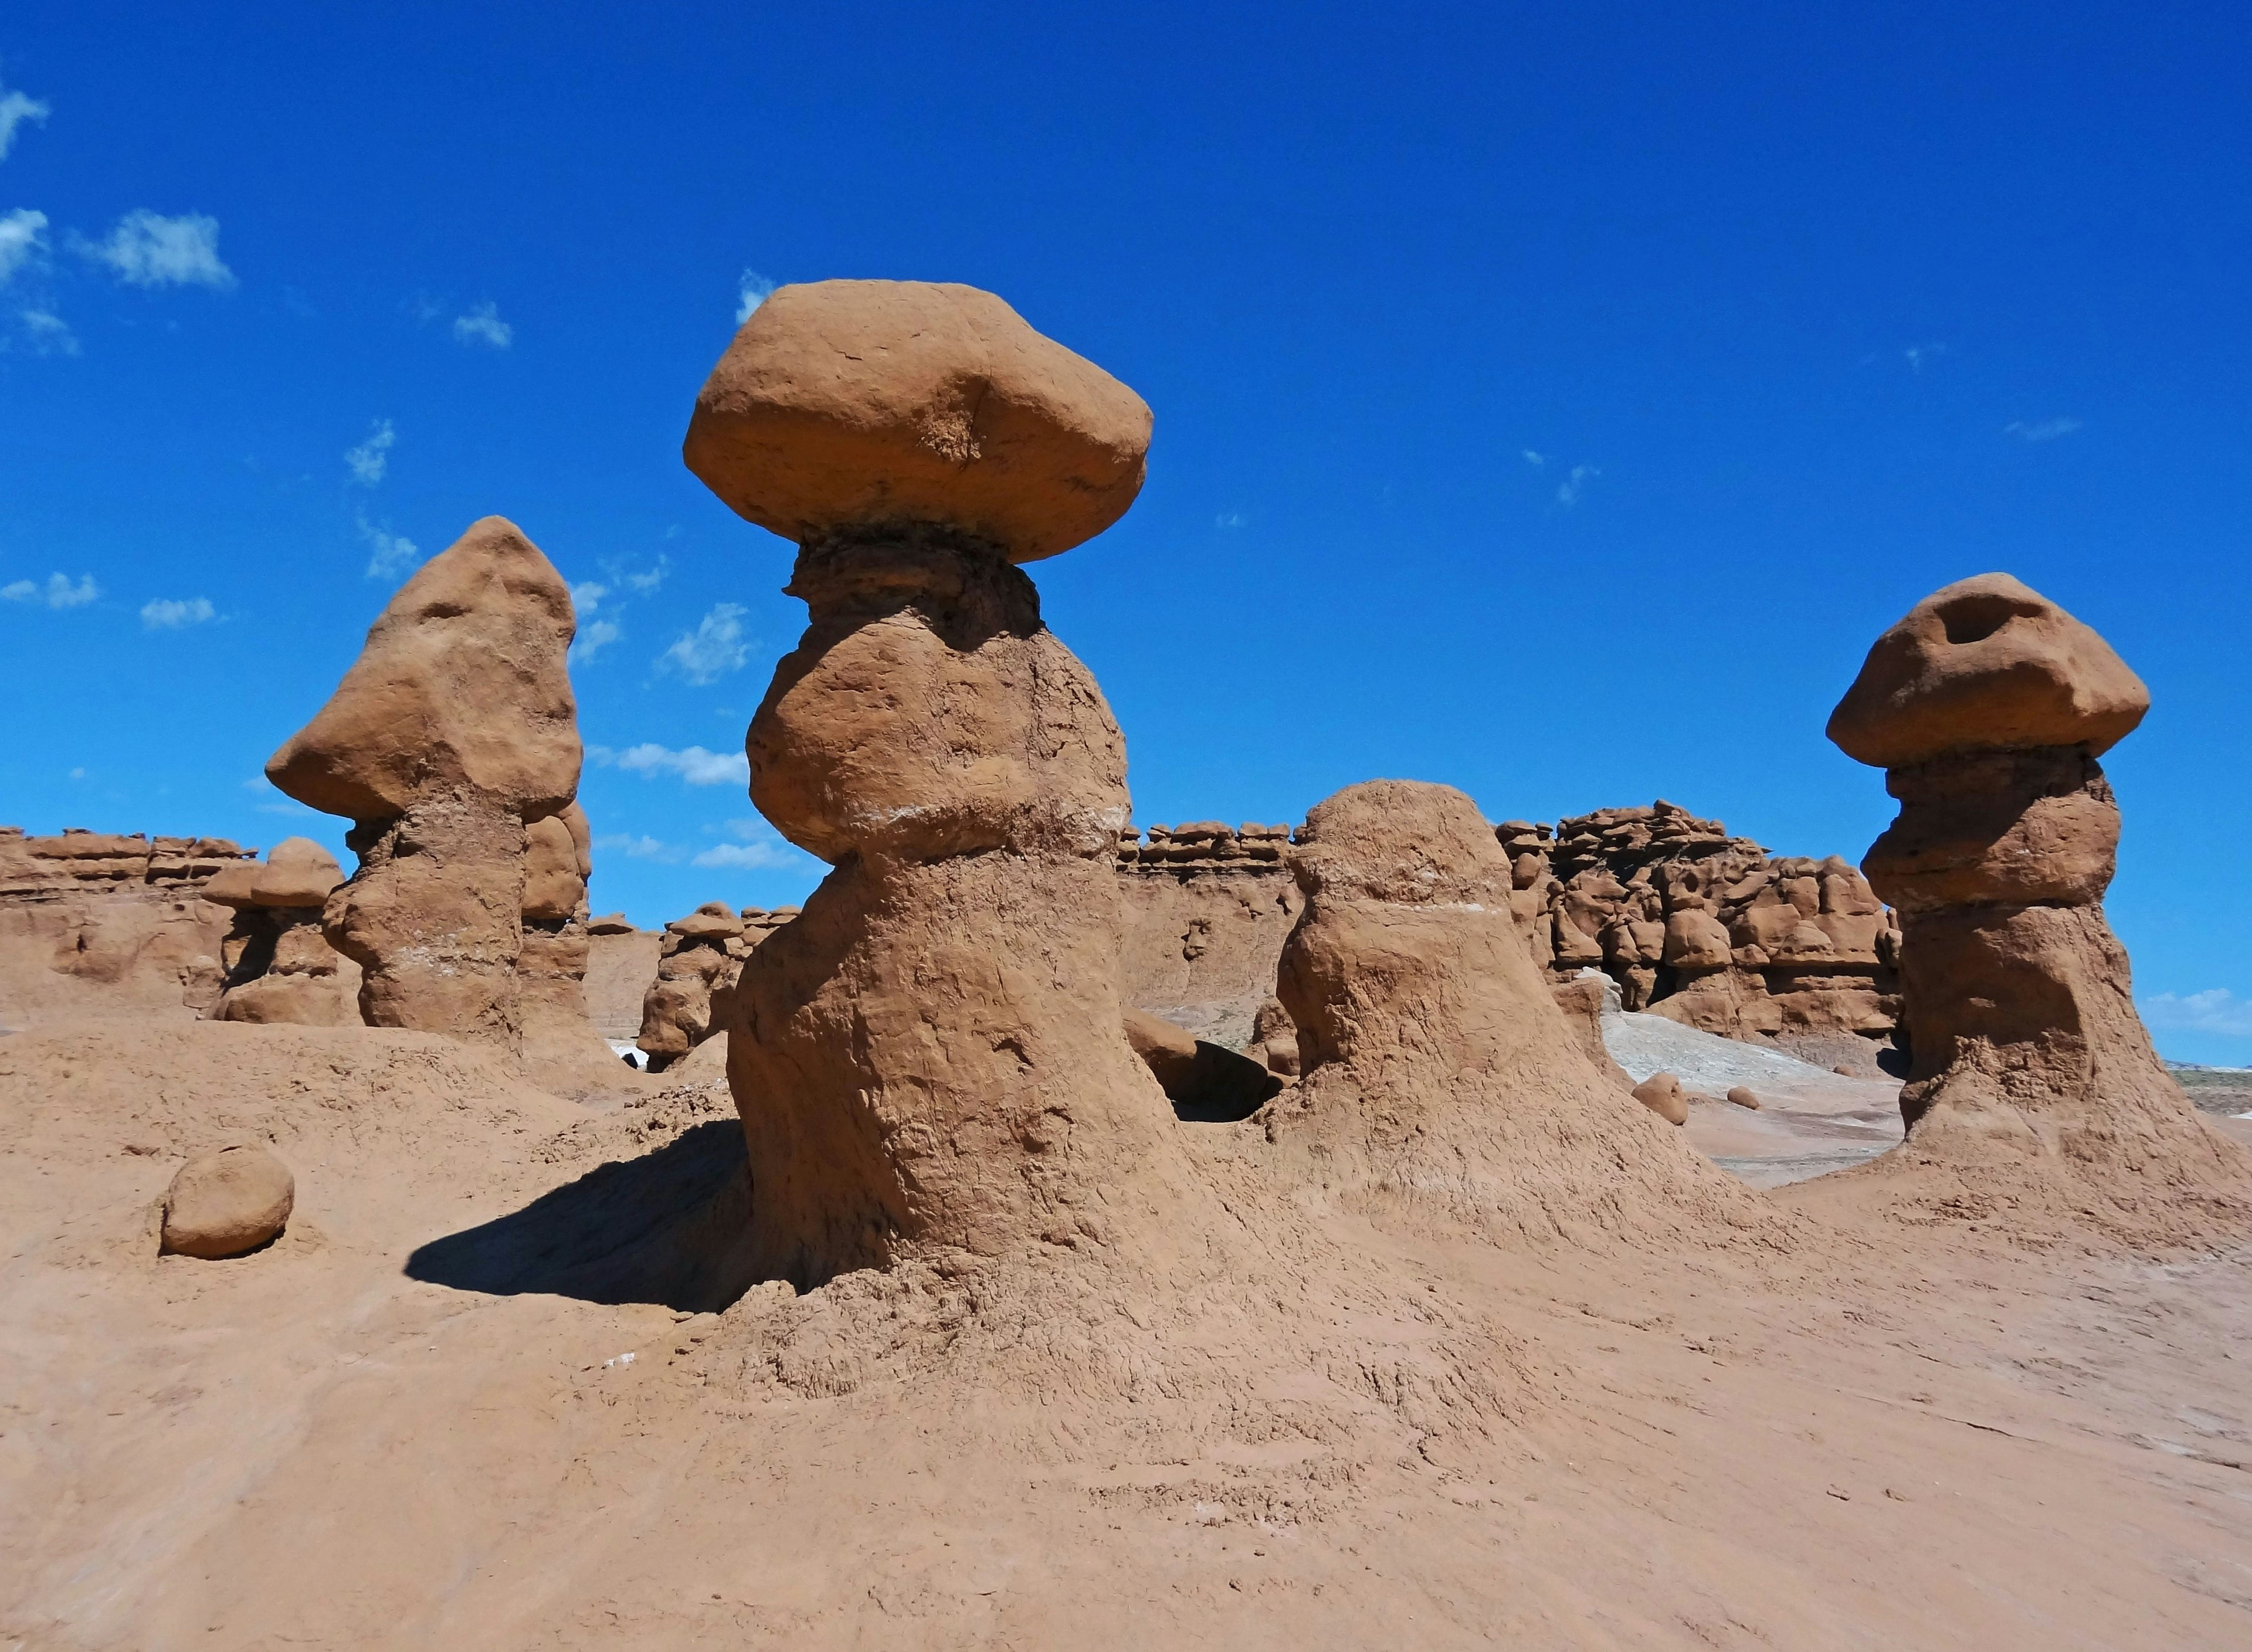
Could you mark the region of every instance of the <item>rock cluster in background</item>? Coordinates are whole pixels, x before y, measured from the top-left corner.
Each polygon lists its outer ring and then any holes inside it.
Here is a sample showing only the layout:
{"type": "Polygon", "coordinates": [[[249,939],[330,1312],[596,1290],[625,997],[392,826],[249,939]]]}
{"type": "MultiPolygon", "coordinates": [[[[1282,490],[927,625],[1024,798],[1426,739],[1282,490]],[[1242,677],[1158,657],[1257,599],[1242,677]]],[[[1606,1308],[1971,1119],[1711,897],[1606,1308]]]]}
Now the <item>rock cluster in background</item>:
{"type": "Polygon", "coordinates": [[[713,1001],[733,989],[744,961],[766,937],[797,915],[798,907],[735,909],[715,900],[665,926],[656,975],[643,998],[637,1047],[648,1057],[648,1071],[661,1073],[713,1033],[713,1001]]]}
{"type": "Polygon", "coordinates": [[[358,1025],[358,967],[329,945],[322,928],[323,908],[344,875],[330,851],[309,839],[291,836],[275,846],[266,862],[237,862],[203,886],[204,899],[232,909],[234,917],[218,958],[224,989],[205,1013],[211,1019],[310,1025],[358,1025]]]}
{"type": "MultiPolygon", "coordinates": [[[[1126,919],[1123,986],[1130,1002],[1218,1045],[1241,1050],[1260,1041],[1254,1024],[1263,1005],[1271,1003],[1281,947],[1303,904],[1286,863],[1291,827],[1248,823],[1232,829],[1216,821],[1120,831],[1116,856],[1126,919]]],[[[1295,1051],[1294,1034],[1283,1041],[1295,1051]]]]}
{"type": "Polygon", "coordinates": [[[1560,982],[1594,967],[1616,982],[1627,1010],[1657,1013],[1706,1032],[1781,1046],[1824,1065],[1873,1065],[1876,1042],[1888,1038],[1899,1017],[1900,934],[1895,921],[1859,871],[1841,858],[1773,857],[1761,845],[1663,800],[1648,808],[1611,808],[1547,826],[1513,820],[1497,828],[1497,838],[1512,860],[1512,905],[1535,961],[1560,982]]]}

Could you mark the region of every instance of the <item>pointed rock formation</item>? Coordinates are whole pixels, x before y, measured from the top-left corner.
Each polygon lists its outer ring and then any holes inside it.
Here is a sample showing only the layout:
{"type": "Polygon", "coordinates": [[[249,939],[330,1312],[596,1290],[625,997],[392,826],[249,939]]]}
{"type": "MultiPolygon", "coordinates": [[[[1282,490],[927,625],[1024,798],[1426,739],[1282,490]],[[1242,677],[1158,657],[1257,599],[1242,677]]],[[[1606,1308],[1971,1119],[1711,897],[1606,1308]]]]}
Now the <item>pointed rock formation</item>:
{"type": "Polygon", "coordinates": [[[1439,1211],[1537,1238],[1756,1221],[1748,1197],[1593,1064],[1531,960],[1511,912],[1512,863],[1470,798],[1449,787],[1376,781],[1345,788],[1311,810],[1290,858],[1306,906],[1283,950],[1277,995],[1298,1028],[1302,1078],[1271,1106],[1270,1134],[1280,1148],[1302,1151],[1311,1173],[1348,1197],[1439,1211]]]}
{"type": "Polygon", "coordinates": [[[360,857],[359,871],[330,899],[323,921],[330,943],[364,968],[359,1009],[366,1024],[444,1032],[516,1049],[520,1037],[517,976],[525,883],[526,823],[555,815],[573,801],[581,755],[565,657],[575,628],[567,587],[551,564],[511,523],[487,517],[413,576],[372,628],[362,652],[324,709],[268,761],[267,775],[279,789],[309,805],[356,822],[346,840],[360,857]]]}
{"type": "Polygon", "coordinates": [[[1901,811],[1862,862],[1873,888],[1897,909],[1911,1072],[1901,1101],[1908,1136],[1897,1157],[1975,1167],[2014,1164],[2111,1175],[2126,1169],[2169,1181],[2236,1177],[2236,1151],[2200,1123],[2158,1059],[2131,1000],[2128,960],[2100,906],[2114,870],[2120,814],[2096,758],[2137,725],[2148,705],[2147,690],[2096,632],[2011,577],[1991,573],[1950,585],[1926,599],[1880,637],[1828,724],[1829,737],[1852,757],[1888,769],[1887,785],[1901,811]]]}
{"type": "Polygon", "coordinates": [[[802,541],[789,591],[809,604],[810,628],[780,667],[747,737],[752,798],[777,830],[834,868],[803,909],[747,960],[726,1007],[730,1083],[747,1128],[759,1266],[802,1285],[907,1257],[1036,1253],[1043,1245],[1090,1248],[1154,1267],[1198,1231],[1170,1107],[1121,1031],[1122,906],[1112,859],[1129,813],[1123,738],[1089,673],[1041,623],[1037,591],[1015,564],[1064,551],[1117,518],[1138,489],[1150,427],[1147,408],[1123,385],[1033,331],[997,298],[960,287],[842,281],[778,290],[747,322],[700,397],[684,452],[691,469],[741,515],[802,541]]]}

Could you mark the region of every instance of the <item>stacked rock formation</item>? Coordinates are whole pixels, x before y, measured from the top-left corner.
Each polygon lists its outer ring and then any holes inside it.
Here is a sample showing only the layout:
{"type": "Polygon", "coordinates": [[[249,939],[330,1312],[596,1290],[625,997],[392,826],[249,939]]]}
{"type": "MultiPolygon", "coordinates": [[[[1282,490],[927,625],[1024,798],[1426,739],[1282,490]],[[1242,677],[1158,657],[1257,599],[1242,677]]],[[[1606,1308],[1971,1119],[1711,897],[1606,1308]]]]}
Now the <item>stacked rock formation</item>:
{"type": "Polygon", "coordinates": [[[1213,1041],[1234,1048],[1255,1041],[1254,1021],[1272,991],[1276,958],[1302,905],[1286,861],[1291,828],[1249,823],[1232,829],[1218,822],[1150,827],[1145,837],[1129,827],[1120,834],[1116,855],[1126,911],[1125,988],[1132,1002],[1213,1041]]]}
{"type": "Polygon", "coordinates": [[[1117,836],[1129,817],[1122,736],[1089,673],[1041,623],[1037,590],[1018,565],[1067,551],[1116,521],[1140,488],[1150,429],[1148,408],[1123,384],[1032,330],[997,297],[961,286],[835,281],[778,289],[745,323],[701,392],[683,450],[688,466],[738,513],[800,544],[789,591],[808,603],[810,628],[779,668],[747,736],[752,800],[781,833],[833,867],[796,920],[758,947],[726,1003],[729,1081],[747,1128],[757,1265],[802,1285],[899,1259],[1025,1255],[1060,1246],[1158,1269],[1199,1231],[1170,1108],[1123,1033],[1117,836]]]}
{"type": "Polygon", "coordinates": [[[523,935],[527,825],[559,813],[573,800],[581,754],[565,656],[575,627],[567,587],[551,564],[511,523],[487,517],[414,574],[370,629],[365,648],[326,707],[270,760],[266,772],[277,788],[314,808],[355,821],[347,841],[360,857],[359,869],[331,899],[323,921],[330,944],[363,967],[360,1010],[366,1024],[445,1032],[515,1050],[520,1043],[518,966],[523,935]]]}
{"type": "Polygon", "coordinates": [[[714,1002],[734,989],[743,962],[763,940],[798,914],[796,907],[736,910],[721,902],[712,902],[665,926],[656,976],[643,998],[638,1046],[648,1059],[647,1071],[660,1073],[712,1034],[714,1002]]]}
{"type": "Polygon", "coordinates": [[[1277,995],[1296,1025],[1303,1076],[1272,1105],[1269,1133],[1280,1148],[1303,1151],[1308,1173],[1349,1197],[1420,1206],[1540,1237],[1748,1218],[1745,1196],[1590,1060],[1528,956],[1509,906],[1512,866],[1470,798],[1449,787],[1378,781],[1345,788],[1311,810],[1290,858],[1306,906],[1282,953],[1277,995]]]}
{"type": "Polygon", "coordinates": [[[1720,1036],[1801,1047],[1829,1065],[1838,1034],[1875,1042],[1888,1037],[1898,1019],[1899,934],[1895,921],[1860,873],[1842,858],[1772,857],[1762,845],[1662,800],[1649,808],[1609,809],[1548,826],[1506,821],[1496,831],[1512,864],[1512,904],[1537,962],[1561,982],[1593,967],[1612,976],[1629,1010],[1648,1010],[1720,1036]]]}
{"type": "Polygon", "coordinates": [[[265,863],[240,862],[229,866],[203,886],[203,899],[233,909],[235,917],[219,954],[225,989],[206,1013],[207,1018],[254,1023],[325,1025],[358,1024],[358,968],[329,945],[320,924],[329,895],[344,880],[339,864],[323,846],[301,836],[277,843],[265,863]]]}
{"type": "Polygon", "coordinates": [[[1910,1160],[2065,1162],[2179,1173],[2217,1169],[2235,1156],[2200,1123],[2157,1057],[2131,1002],[2128,960],[2100,905],[2115,868],[2120,814],[2096,758],[2138,725],[2150,703],[2145,687],[2095,631],[2012,577],[1988,573],[1935,592],[1881,636],[1828,724],[1829,737],[1853,759],[1882,768],[1901,812],[1863,860],[1873,888],[1901,913],[1905,1020],[1913,1065],[1901,1100],[1910,1160]]]}
{"type": "Polygon", "coordinates": [[[47,1013],[207,1007],[223,988],[218,954],[232,914],[199,899],[204,889],[223,871],[258,854],[222,838],[115,835],[73,829],[53,836],[29,836],[18,826],[0,826],[0,1024],[22,1025],[47,1013]]]}

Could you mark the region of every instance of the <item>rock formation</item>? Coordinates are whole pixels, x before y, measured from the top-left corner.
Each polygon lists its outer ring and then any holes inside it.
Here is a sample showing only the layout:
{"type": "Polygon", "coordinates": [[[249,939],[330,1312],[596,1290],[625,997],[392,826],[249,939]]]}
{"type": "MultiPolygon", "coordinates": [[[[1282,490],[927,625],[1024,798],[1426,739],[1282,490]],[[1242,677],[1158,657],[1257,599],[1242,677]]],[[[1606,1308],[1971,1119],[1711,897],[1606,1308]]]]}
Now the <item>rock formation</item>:
{"type": "Polygon", "coordinates": [[[1588,1059],[1530,958],[1511,912],[1512,864],[1470,799],[1450,787],[1378,781],[1345,788],[1310,811],[1289,862],[1306,906],[1282,954],[1278,996],[1297,1026],[1303,1076],[1268,1110],[1277,1146],[1303,1150],[1309,1171],[1349,1196],[1422,1206],[1540,1237],[1748,1218],[1742,1195],[1588,1059]]]}
{"type": "Polygon", "coordinates": [[[203,899],[233,909],[235,919],[221,946],[224,991],[205,1014],[212,1019],[266,1024],[358,1025],[358,967],[330,947],[321,928],[323,907],[342,878],[341,867],[326,849],[307,838],[291,836],[275,846],[266,863],[240,862],[227,867],[203,886],[203,899]]]}
{"type": "Polygon", "coordinates": [[[331,945],[363,966],[360,1010],[367,1024],[445,1032],[515,1050],[520,1040],[518,975],[525,888],[526,825],[562,811],[573,799],[581,755],[565,656],[575,628],[567,587],[547,559],[508,521],[487,517],[409,579],[370,630],[365,648],[326,707],[269,760],[268,777],[288,796],[356,823],[347,840],[360,857],[359,869],[331,899],[323,921],[331,945]]]}
{"type": "Polygon", "coordinates": [[[1875,1046],[1889,1037],[1898,1019],[1898,928],[1863,877],[1842,858],[1771,857],[1762,846],[1662,800],[1649,808],[1607,809],[1547,826],[1512,820],[1496,829],[1512,862],[1512,904],[1536,961],[1560,982],[1594,967],[1618,983],[1626,1009],[1664,1015],[1701,1031],[1776,1045],[1828,1066],[1843,1056],[1873,1074],[1875,1046]]]}
{"type": "Polygon", "coordinates": [[[202,891],[222,871],[257,855],[226,839],[210,837],[120,836],[73,829],[52,836],[30,836],[19,827],[0,827],[0,1026],[21,1027],[48,1014],[204,1010],[223,988],[219,956],[232,913],[202,899],[202,891]]]}
{"type": "Polygon", "coordinates": [[[683,452],[690,468],[740,514],[801,542],[789,591],[808,603],[810,628],[778,670],[747,736],[753,801],[783,836],[833,866],[799,917],[758,947],[726,1002],[729,1080],[747,1129],[759,1266],[801,1285],[910,1257],[1023,1255],[1060,1245],[1157,1269],[1199,1229],[1170,1107],[1123,1034],[1117,836],[1129,816],[1122,737],[1092,677],[1041,623],[1037,591],[1017,564],[1064,551],[1114,522],[1138,489],[1150,425],[1147,407],[1122,384],[1032,330],[997,297],[959,286],[835,281],[777,290],[745,323],[700,395],[683,452]]]}
{"type": "Polygon", "coordinates": [[[798,908],[733,910],[724,902],[711,902],[666,925],[655,976],[643,997],[638,1046],[648,1058],[648,1072],[663,1072],[714,1032],[713,1002],[733,989],[744,961],[766,937],[796,915],[798,908]]]}
{"type": "Polygon", "coordinates": [[[1121,832],[1116,856],[1126,912],[1125,988],[1132,1003],[1211,1041],[1234,1049],[1255,1041],[1253,1022],[1272,993],[1276,960],[1302,904],[1286,862],[1290,827],[1248,823],[1232,829],[1219,822],[1150,827],[1145,836],[1130,828],[1121,832]]]}
{"type": "Polygon", "coordinates": [[[2158,1059],[2131,1002],[2128,961],[2100,906],[2115,866],[2119,812],[2096,758],[2137,725],[2149,705],[2145,687],[2095,631],[2011,577],[1988,573],[1935,592],[1881,636],[1828,724],[1829,737],[1855,760],[1882,767],[1901,812],[1863,860],[1873,887],[1901,913],[1902,975],[1912,1069],[1901,1098],[1908,1160],[2123,1166],[2175,1177],[2204,1177],[2235,1159],[2199,1121],[2158,1059]]]}
{"type": "Polygon", "coordinates": [[[295,1179],[286,1164],[262,1146],[246,1144],[225,1148],[193,1157],[177,1173],[163,1198],[161,1247],[164,1252],[205,1260],[221,1260],[242,1255],[271,1241],[283,1231],[294,1207],[295,1179]]]}

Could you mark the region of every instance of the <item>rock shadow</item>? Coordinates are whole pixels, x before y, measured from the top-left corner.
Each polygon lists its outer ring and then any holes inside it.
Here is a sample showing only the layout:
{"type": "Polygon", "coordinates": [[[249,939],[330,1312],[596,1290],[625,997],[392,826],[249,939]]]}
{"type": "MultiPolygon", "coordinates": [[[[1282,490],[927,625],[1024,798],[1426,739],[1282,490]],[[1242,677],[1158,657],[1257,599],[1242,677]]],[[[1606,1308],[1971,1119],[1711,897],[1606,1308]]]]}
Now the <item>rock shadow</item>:
{"type": "Polygon", "coordinates": [[[1233,1123],[1248,1119],[1283,1088],[1283,1082],[1262,1064],[1238,1052],[1203,1040],[1197,1040],[1195,1063],[1171,1098],[1176,1119],[1181,1122],[1233,1123]]]}
{"type": "Polygon", "coordinates": [[[639,1159],[608,1163],[506,1216],[428,1242],[410,1254],[403,1272],[416,1281],[490,1295],[549,1294],[606,1304],[645,1302],[692,1312],[721,1312],[759,1280],[750,1262],[750,1192],[741,1126],[729,1119],[695,1125],[671,1142],[639,1159]]]}

